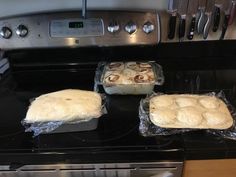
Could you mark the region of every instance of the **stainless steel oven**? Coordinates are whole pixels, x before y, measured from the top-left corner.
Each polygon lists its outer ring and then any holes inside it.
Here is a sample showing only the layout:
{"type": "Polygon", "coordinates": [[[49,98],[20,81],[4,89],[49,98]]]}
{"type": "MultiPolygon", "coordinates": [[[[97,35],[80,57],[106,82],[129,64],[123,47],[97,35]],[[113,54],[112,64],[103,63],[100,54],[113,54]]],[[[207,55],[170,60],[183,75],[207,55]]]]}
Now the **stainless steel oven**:
{"type": "Polygon", "coordinates": [[[130,55],[130,59],[134,59],[135,55],[131,48],[136,46],[141,47],[158,45],[160,38],[160,23],[158,14],[154,11],[89,11],[85,18],[75,11],[68,12],[57,12],[19,16],[0,19],[1,38],[0,43],[1,49],[5,51],[4,57],[8,58],[10,65],[10,71],[6,72],[0,83],[0,107],[2,114],[0,136],[1,141],[0,152],[4,157],[0,159],[0,177],[26,177],[30,176],[39,177],[47,176],[54,177],[114,177],[181,177],[183,165],[182,149],[175,137],[143,138],[138,131],[137,107],[141,97],[108,97],[110,113],[100,120],[97,130],[89,132],[80,132],[44,135],[33,138],[31,133],[25,133],[20,121],[24,118],[30,99],[48,91],[66,88],[81,88],[91,90],[93,86],[94,73],[97,63],[102,60],[114,60],[123,57],[114,53],[112,47],[116,46],[128,49],[125,53],[130,55]],[[130,105],[131,100],[136,106],[130,105]],[[110,53],[113,57],[106,57],[110,53]]]}

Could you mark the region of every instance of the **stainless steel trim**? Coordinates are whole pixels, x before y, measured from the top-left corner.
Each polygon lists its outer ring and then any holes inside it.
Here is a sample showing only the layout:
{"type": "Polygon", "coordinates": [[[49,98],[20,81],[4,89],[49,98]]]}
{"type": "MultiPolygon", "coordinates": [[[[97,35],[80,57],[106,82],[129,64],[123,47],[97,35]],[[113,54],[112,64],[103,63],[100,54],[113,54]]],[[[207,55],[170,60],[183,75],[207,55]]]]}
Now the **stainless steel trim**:
{"type": "Polygon", "coordinates": [[[27,26],[29,31],[28,35],[22,39],[13,32],[11,39],[6,39],[0,38],[0,48],[6,50],[16,49],[31,48],[41,48],[68,47],[72,48],[76,47],[93,46],[113,46],[136,45],[153,45],[157,44],[160,40],[160,26],[159,22],[158,15],[155,11],[150,11],[146,12],[140,11],[89,11],[87,15],[87,19],[92,18],[102,19],[104,24],[104,36],[92,36],[74,37],[54,38],[50,37],[49,30],[50,22],[54,20],[63,20],[68,19],[81,18],[81,12],[63,12],[44,14],[39,14],[27,16],[7,18],[5,19],[0,19],[0,28],[4,26],[9,27],[12,31],[16,31],[16,29],[19,24],[23,24],[27,26]],[[111,33],[106,30],[110,22],[115,19],[120,23],[120,30],[116,33],[111,33]],[[137,25],[138,29],[135,33],[131,35],[124,30],[124,26],[130,21],[134,21],[137,25]],[[151,33],[147,34],[142,30],[143,24],[148,21],[149,21],[155,26],[155,30],[151,33]]]}
{"type": "Polygon", "coordinates": [[[174,177],[181,177],[182,173],[183,166],[183,162],[151,162],[145,163],[118,163],[96,164],[59,164],[37,165],[25,165],[15,170],[10,170],[9,166],[0,166],[0,176],[9,177],[26,177],[30,176],[45,177],[46,175],[50,175],[50,177],[57,177],[61,176],[74,177],[82,176],[80,177],[100,177],[107,176],[112,177],[110,176],[123,177],[132,177],[143,176],[145,177],[157,175],[161,177],[166,175],[170,175],[174,177]]]}

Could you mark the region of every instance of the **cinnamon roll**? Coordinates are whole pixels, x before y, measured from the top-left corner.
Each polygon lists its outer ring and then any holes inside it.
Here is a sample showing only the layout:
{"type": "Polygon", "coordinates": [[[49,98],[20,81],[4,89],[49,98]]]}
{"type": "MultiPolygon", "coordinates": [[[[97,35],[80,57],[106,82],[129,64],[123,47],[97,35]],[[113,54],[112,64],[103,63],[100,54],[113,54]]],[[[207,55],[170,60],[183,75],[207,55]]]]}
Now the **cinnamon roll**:
{"type": "Polygon", "coordinates": [[[120,75],[116,74],[109,74],[109,75],[105,77],[105,82],[112,83],[114,83],[118,81],[120,77],[120,75]]]}
{"type": "Polygon", "coordinates": [[[108,65],[108,69],[112,71],[120,70],[124,69],[124,64],[121,62],[113,62],[108,65]]]}

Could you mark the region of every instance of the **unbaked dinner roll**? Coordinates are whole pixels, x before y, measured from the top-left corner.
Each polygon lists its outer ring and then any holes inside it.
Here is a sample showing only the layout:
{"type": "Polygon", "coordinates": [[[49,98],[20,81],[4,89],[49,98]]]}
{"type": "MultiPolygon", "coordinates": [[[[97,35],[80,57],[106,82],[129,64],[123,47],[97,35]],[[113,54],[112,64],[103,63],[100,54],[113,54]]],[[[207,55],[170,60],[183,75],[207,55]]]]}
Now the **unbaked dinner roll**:
{"type": "Polygon", "coordinates": [[[180,98],[176,98],[176,102],[179,107],[183,107],[194,106],[197,104],[197,99],[189,97],[178,97],[180,98]]]}
{"type": "Polygon", "coordinates": [[[150,113],[154,115],[152,117],[151,115],[152,122],[156,125],[162,124],[160,125],[170,124],[174,123],[176,118],[176,112],[174,110],[168,109],[159,109],[157,110],[156,110],[153,112],[150,113]]]}
{"type": "Polygon", "coordinates": [[[223,123],[227,120],[227,114],[215,111],[209,111],[211,112],[207,112],[203,114],[204,117],[207,121],[208,125],[219,125],[223,123]]]}
{"type": "Polygon", "coordinates": [[[233,119],[226,104],[220,99],[214,96],[207,96],[184,94],[175,94],[171,95],[165,95],[155,96],[150,99],[149,103],[149,107],[150,113],[149,111],[150,120],[156,125],[163,128],[178,128],[211,129],[226,129],[230,128],[233,124],[233,119]]]}
{"type": "Polygon", "coordinates": [[[79,90],[71,89],[65,90],[54,92],[42,95],[38,97],[34,100],[30,106],[26,115],[25,121],[28,123],[40,122],[57,121],[63,121],[65,122],[78,120],[83,119],[97,118],[101,116],[102,101],[101,97],[97,92],[79,90]]]}
{"type": "Polygon", "coordinates": [[[192,107],[188,106],[190,107],[185,107],[180,109],[177,114],[177,119],[181,122],[187,125],[191,126],[195,126],[199,125],[202,121],[202,119],[201,112],[196,109],[195,107],[192,107]]]}
{"type": "Polygon", "coordinates": [[[162,96],[157,96],[152,98],[150,101],[150,105],[152,105],[152,104],[156,107],[166,107],[171,106],[174,102],[174,101],[173,97],[166,95],[160,95],[162,96]]]}
{"type": "Polygon", "coordinates": [[[204,97],[199,100],[199,101],[203,107],[210,109],[215,109],[219,107],[219,102],[215,97],[211,97],[207,96],[209,97],[204,97]]]}

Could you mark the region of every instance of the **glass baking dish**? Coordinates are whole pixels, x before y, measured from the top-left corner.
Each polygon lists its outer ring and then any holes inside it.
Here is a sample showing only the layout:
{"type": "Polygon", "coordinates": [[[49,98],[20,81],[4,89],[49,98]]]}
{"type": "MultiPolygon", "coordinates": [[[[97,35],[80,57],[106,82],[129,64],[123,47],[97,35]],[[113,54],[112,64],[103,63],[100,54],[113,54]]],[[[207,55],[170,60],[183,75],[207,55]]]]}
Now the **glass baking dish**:
{"type": "Polygon", "coordinates": [[[102,86],[105,92],[110,95],[116,94],[119,95],[134,95],[151,94],[154,89],[155,85],[163,85],[164,79],[162,68],[159,64],[150,61],[146,62],[131,61],[129,62],[123,62],[100,62],[96,71],[95,82],[95,90],[100,92],[100,86],[102,86]]]}

